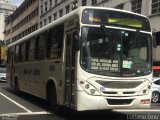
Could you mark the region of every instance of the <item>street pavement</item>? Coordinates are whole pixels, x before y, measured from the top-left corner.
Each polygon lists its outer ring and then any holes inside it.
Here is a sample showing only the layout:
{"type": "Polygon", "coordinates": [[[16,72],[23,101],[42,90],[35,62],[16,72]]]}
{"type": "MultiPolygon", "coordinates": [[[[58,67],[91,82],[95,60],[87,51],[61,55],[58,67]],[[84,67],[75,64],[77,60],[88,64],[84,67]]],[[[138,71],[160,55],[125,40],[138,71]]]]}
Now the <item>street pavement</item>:
{"type": "Polygon", "coordinates": [[[64,108],[58,113],[51,112],[47,104],[47,102],[41,99],[25,93],[17,94],[18,93],[5,83],[0,83],[0,120],[80,120],[129,120],[159,120],[160,118],[160,103],[152,103],[150,109],[117,109],[111,110],[91,111],[78,112],[68,109],[69,108],[64,108]]]}

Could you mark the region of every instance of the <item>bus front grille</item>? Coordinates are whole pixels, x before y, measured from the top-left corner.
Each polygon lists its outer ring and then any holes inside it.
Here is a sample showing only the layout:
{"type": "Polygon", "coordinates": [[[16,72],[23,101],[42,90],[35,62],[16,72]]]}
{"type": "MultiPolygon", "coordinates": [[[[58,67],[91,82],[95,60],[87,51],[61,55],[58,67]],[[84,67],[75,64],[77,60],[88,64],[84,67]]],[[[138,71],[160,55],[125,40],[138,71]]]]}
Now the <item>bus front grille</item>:
{"type": "Polygon", "coordinates": [[[134,99],[107,99],[109,105],[127,105],[131,103],[134,99]]]}
{"type": "Polygon", "coordinates": [[[108,88],[124,89],[130,88],[134,88],[138,86],[144,82],[142,81],[105,81],[97,80],[96,82],[103,86],[103,87],[108,88]]]}
{"type": "MultiPolygon", "coordinates": [[[[103,91],[104,95],[105,94],[111,95],[110,94],[114,95],[118,95],[118,92],[110,91],[103,91]]],[[[125,95],[132,95],[136,93],[137,92],[132,91],[134,92],[122,92],[124,96],[125,95]]]]}

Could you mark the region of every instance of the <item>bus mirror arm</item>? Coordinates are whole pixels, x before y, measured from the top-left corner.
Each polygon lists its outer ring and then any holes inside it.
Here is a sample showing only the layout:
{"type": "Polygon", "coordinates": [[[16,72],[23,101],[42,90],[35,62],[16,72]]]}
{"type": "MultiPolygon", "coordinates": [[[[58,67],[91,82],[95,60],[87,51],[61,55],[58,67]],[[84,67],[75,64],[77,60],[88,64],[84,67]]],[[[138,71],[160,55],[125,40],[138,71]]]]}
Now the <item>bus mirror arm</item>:
{"type": "Polygon", "coordinates": [[[152,36],[153,43],[153,47],[156,48],[157,46],[156,37],[156,33],[154,29],[152,32],[153,38],[152,36]]]}

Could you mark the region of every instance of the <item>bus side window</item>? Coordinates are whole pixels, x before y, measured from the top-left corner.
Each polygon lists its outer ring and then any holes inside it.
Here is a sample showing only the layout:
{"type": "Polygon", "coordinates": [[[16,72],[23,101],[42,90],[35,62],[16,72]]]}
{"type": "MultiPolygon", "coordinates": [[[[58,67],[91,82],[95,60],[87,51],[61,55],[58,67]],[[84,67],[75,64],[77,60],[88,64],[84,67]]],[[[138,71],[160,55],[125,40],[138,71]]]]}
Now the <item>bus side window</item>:
{"type": "Polygon", "coordinates": [[[48,32],[47,46],[47,58],[51,59],[56,58],[57,58],[56,51],[57,46],[55,38],[55,29],[53,29],[48,32]]]}
{"type": "Polygon", "coordinates": [[[47,58],[52,59],[60,58],[62,53],[63,36],[63,27],[58,27],[54,29],[52,29],[48,32],[47,47],[47,58]]]}
{"type": "Polygon", "coordinates": [[[56,37],[57,48],[56,52],[57,50],[57,58],[61,58],[62,52],[63,41],[64,33],[64,28],[63,27],[59,27],[61,28],[57,29],[55,39],[56,37]]]}
{"type": "Polygon", "coordinates": [[[28,60],[31,61],[35,60],[34,59],[34,55],[35,45],[35,38],[31,38],[29,41],[29,48],[28,52],[29,52],[28,56],[28,60]]]}
{"type": "Polygon", "coordinates": [[[19,45],[17,45],[15,46],[14,59],[14,63],[18,63],[19,61],[19,45]]]}
{"type": "Polygon", "coordinates": [[[20,51],[20,58],[21,62],[24,62],[25,60],[25,43],[22,43],[20,46],[21,50],[20,51]]]}
{"type": "Polygon", "coordinates": [[[45,57],[45,45],[46,37],[46,33],[42,33],[39,37],[37,37],[36,41],[35,54],[35,58],[38,59],[44,59],[45,57]]]}
{"type": "Polygon", "coordinates": [[[29,42],[31,41],[26,41],[25,44],[25,61],[28,61],[29,51],[29,42]]]}
{"type": "Polygon", "coordinates": [[[9,65],[11,61],[11,50],[9,48],[7,51],[7,64],[9,65]]]}

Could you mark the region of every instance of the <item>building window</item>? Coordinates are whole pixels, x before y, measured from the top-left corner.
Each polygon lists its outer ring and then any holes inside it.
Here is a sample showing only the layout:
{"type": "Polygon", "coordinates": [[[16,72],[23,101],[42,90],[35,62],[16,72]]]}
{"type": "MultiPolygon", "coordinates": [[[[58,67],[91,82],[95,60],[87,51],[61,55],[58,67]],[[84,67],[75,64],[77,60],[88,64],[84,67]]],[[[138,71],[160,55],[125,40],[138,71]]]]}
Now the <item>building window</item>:
{"type": "Polygon", "coordinates": [[[42,26],[42,20],[40,23],[40,29],[42,26]]]}
{"type": "Polygon", "coordinates": [[[160,11],[160,0],[152,0],[152,14],[159,13],[160,11]]]}
{"type": "Polygon", "coordinates": [[[130,3],[132,3],[132,7],[131,8],[132,12],[141,13],[142,1],[143,0],[134,0],[130,3]]]}
{"type": "Polygon", "coordinates": [[[49,16],[48,19],[49,23],[51,23],[51,16],[49,16]]]}
{"type": "Polygon", "coordinates": [[[82,6],[86,6],[87,5],[86,0],[82,0],[82,6]]]}
{"type": "Polygon", "coordinates": [[[54,20],[58,19],[57,18],[57,13],[55,13],[54,16],[54,20]]]}
{"type": "Polygon", "coordinates": [[[47,12],[47,0],[45,3],[45,12],[47,12]]]}
{"type": "Polygon", "coordinates": [[[45,18],[44,20],[44,25],[48,24],[47,23],[47,20],[45,18]]]}
{"type": "Polygon", "coordinates": [[[122,9],[123,11],[123,8],[124,4],[120,4],[115,7],[117,9],[122,9]]]}
{"type": "Polygon", "coordinates": [[[70,9],[70,8],[69,4],[67,7],[66,5],[66,14],[69,13],[70,9]]]}
{"type": "Polygon", "coordinates": [[[72,10],[75,10],[77,8],[78,4],[77,0],[73,2],[72,5],[72,10]]]}
{"type": "Polygon", "coordinates": [[[52,6],[52,0],[50,0],[50,6],[52,6]]]}
{"type": "Polygon", "coordinates": [[[63,10],[62,8],[59,12],[59,17],[62,17],[63,15],[63,10]]]}
{"type": "Polygon", "coordinates": [[[57,5],[58,1],[56,0],[55,1],[55,7],[57,5]]]}
{"type": "Polygon", "coordinates": [[[97,0],[92,0],[92,6],[96,5],[97,4],[97,0]]]}
{"type": "Polygon", "coordinates": [[[41,16],[43,13],[43,5],[41,5],[41,16]]]}

